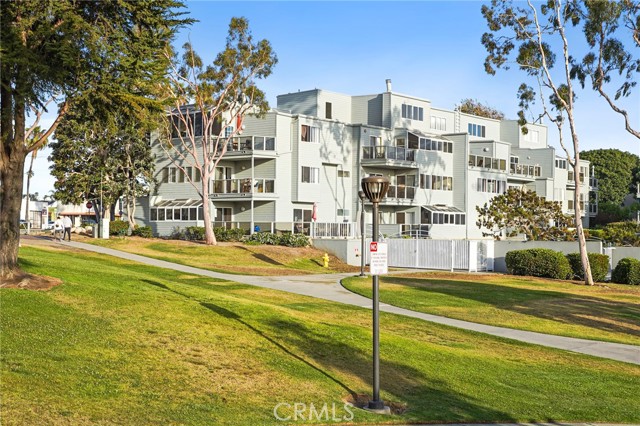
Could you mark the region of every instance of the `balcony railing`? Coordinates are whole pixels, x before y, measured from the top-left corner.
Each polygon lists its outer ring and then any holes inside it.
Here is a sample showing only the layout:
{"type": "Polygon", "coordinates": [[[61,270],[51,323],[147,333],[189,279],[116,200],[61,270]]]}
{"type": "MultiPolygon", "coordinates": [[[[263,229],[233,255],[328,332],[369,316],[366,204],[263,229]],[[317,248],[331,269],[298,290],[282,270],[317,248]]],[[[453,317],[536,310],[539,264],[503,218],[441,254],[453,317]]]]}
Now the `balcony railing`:
{"type": "Polygon", "coordinates": [[[540,166],[517,164],[512,163],[510,166],[510,173],[518,175],[534,177],[538,177],[541,175],[541,171],[540,166]]]}
{"type": "Polygon", "coordinates": [[[373,147],[369,146],[367,147],[363,147],[363,159],[379,159],[394,160],[414,162],[416,150],[401,147],[385,146],[375,146],[373,147]]]}
{"type": "Polygon", "coordinates": [[[411,186],[399,185],[391,185],[388,191],[386,196],[387,198],[410,199],[415,199],[416,187],[411,186]]]}
{"type": "Polygon", "coordinates": [[[276,140],[274,137],[252,136],[248,136],[244,137],[235,137],[228,140],[227,147],[227,152],[250,151],[275,151],[276,140]]]}
{"type": "Polygon", "coordinates": [[[241,179],[214,180],[211,184],[211,194],[244,194],[267,193],[275,193],[275,179],[256,179],[244,178],[241,179]]]}

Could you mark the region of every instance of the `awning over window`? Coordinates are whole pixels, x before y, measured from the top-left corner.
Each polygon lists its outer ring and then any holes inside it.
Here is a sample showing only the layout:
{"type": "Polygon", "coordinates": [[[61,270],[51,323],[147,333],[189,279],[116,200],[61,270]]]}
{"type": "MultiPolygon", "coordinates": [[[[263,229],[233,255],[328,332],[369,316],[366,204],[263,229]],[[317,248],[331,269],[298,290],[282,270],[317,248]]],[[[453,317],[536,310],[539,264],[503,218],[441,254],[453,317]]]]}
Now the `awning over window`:
{"type": "Polygon", "coordinates": [[[202,206],[202,200],[180,199],[176,199],[174,200],[165,200],[161,201],[153,207],[198,207],[202,206]]]}
{"type": "Polygon", "coordinates": [[[444,205],[436,204],[438,205],[434,205],[420,206],[424,209],[431,212],[438,212],[459,213],[464,213],[464,211],[456,207],[444,205]]]}

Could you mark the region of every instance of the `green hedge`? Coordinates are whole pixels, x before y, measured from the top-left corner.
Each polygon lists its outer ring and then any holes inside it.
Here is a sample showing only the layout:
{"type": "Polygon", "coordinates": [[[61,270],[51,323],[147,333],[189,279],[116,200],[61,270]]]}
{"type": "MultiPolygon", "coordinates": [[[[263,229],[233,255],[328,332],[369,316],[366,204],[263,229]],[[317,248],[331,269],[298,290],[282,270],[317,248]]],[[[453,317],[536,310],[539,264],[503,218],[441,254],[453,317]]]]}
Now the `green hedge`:
{"type": "Polygon", "coordinates": [[[269,232],[257,232],[245,238],[245,242],[248,244],[256,244],[279,245],[294,247],[305,247],[311,244],[307,235],[299,234],[285,233],[281,235],[277,235],[269,232]]]}
{"type": "Polygon", "coordinates": [[[508,273],[516,275],[524,275],[560,279],[566,279],[570,278],[572,274],[572,270],[568,260],[561,252],[554,251],[550,249],[537,248],[533,249],[517,250],[508,252],[505,257],[508,273]]]}
{"type": "Polygon", "coordinates": [[[115,221],[110,221],[109,226],[109,234],[113,236],[126,236],[129,228],[129,224],[128,221],[117,220],[115,221]]]}
{"type": "Polygon", "coordinates": [[[241,241],[243,237],[247,234],[246,230],[239,228],[234,228],[228,229],[220,227],[214,229],[214,233],[218,242],[236,242],[241,241]]]}
{"type": "Polygon", "coordinates": [[[638,285],[640,284],[640,261],[634,258],[622,258],[618,263],[612,273],[612,280],[614,283],[638,285]]]}
{"type": "Polygon", "coordinates": [[[153,237],[152,230],[150,226],[145,226],[139,227],[141,226],[136,226],[132,232],[132,235],[137,236],[144,238],[151,238],[153,237]]]}
{"type": "MultiPolygon", "coordinates": [[[[597,253],[588,253],[588,256],[593,280],[597,282],[604,282],[609,269],[609,256],[597,253]]],[[[580,253],[571,253],[566,256],[572,269],[574,278],[580,280],[584,279],[583,269],[581,260],[580,253]]]]}

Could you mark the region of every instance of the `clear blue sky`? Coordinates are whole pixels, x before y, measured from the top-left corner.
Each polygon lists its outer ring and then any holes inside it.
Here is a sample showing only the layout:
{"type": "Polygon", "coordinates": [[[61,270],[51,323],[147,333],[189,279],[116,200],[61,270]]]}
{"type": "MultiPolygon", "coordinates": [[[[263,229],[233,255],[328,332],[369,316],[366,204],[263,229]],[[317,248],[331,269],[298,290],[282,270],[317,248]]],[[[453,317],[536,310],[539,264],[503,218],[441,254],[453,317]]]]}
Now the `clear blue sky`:
{"type": "MultiPolygon", "coordinates": [[[[462,98],[475,98],[504,112],[508,118],[515,118],[517,109],[516,91],[525,77],[519,70],[499,71],[495,77],[484,73],[483,63],[486,53],[479,40],[487,27],[480,13],[482,1],[375,2],[231,2],[191,1],[186,4],[191,16],[199,21],[181,32],[175,43],[178,48],[188,39],[206,62],[211,62],[224,45],[228,24],[232,16],[248,17],[255,38],[266,38],[271,42],[279,60],[272,75],[258,85],[266,91],[270,105],[275,106],[277,94],[317,88],[354,95],[384,92],[387,77],[393,81],[393,91],[429,99],[433,106],[452,109],[462,98]]],[[[603,99],[588,90],[578,94],[576,114],[581,150],[615,148],[640,154],[639,141],[624,131],[622,118],[608,109],[603,99]]],[[[54,188],[44,153],[36,162],[32,190],[44,195],[54,188]]],[[[631,111],[635,126],[640,128],[640,87],[624,104],[631,111]]],[[[557,131],[550,128],[549,144],[559,149],[557,131]]]]}

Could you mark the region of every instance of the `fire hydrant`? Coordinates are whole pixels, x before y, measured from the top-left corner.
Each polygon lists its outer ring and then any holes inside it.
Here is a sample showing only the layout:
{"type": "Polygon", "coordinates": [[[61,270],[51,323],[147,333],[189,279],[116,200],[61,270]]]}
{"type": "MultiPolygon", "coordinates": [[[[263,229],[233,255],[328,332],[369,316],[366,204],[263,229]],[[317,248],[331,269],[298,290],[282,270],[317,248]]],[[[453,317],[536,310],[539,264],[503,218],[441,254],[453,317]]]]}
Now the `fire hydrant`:
{"type": "Polygon", "coordinates": [[[329,266],[329,256],[326,252],[323,257],[322,256],[324,267],[324,268],[328,268],[329,266]]]}

